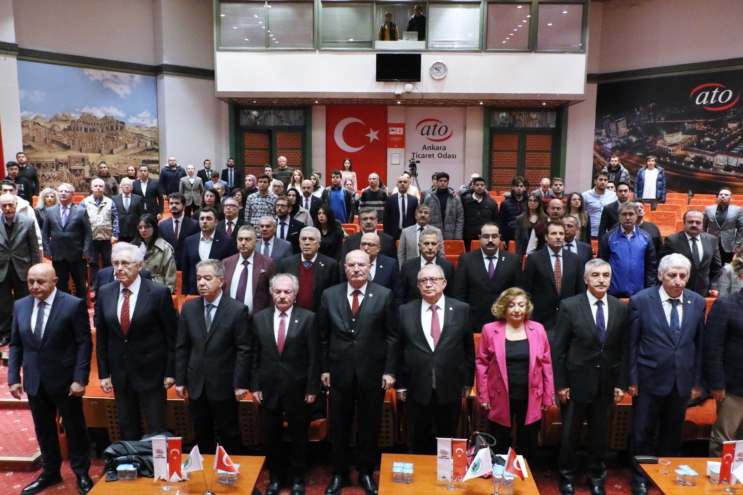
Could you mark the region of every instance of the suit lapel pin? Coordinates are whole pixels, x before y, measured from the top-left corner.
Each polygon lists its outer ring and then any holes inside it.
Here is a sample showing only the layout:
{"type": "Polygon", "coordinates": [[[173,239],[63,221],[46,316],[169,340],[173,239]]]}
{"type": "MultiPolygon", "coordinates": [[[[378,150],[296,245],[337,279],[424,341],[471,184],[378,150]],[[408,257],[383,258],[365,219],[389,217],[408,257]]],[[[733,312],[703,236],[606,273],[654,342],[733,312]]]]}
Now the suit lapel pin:
{"type": "Polygon", "coordinates": [[[529,330],[533,330],[533,327],[531,326],[528,327],[529,330]]]}
{"type": "Polygon", "coordinates": [[[263,269],[262,268],[260,273],[262,274],[265,273],[265,270],[263,269]]]}
{"type": "Polygon", "coordinates": [[[324,266],[324,263],[323,262],[319,262],[318,263],[320,266],[324,266]]]}
{"type": "Polygon", "coordinates": [[[501,261],[505,261],[505,257],[503,256],[501,259],[501,261]]]}
{"type": "Polygon", "coordinates": [[[373,294],[371,293],[370,292],[369,297],[373,297],[373,294]]]}
{"type": "Polygon", "coordinates": [[[691,304],[691,301],[689,300],[687,300],[687,304],[691,304]]]}
{"type": "Polygon", "coordinates": [[[295,320],[295,323],[299,323],[299,320],[295,320]]]}

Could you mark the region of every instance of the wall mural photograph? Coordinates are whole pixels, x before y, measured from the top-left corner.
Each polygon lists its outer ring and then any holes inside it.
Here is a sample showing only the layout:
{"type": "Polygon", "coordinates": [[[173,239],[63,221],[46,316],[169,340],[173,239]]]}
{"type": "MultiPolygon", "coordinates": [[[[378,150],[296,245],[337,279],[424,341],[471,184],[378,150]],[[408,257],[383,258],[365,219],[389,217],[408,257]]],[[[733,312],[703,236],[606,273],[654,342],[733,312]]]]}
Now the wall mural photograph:
{"type": "Polygon", "coordinates": [[[739,100],[743,86],[743,70],[733,70],[721,72],[666,77],[599,84],[598,89],[593,164],[596,172],[604,167],[612,154],[618,154],[621,162],[630,172],[633,178],[645,163],[645,157],[652,154],[658,157],[658,165],[664,169],[669,191],[715,194],[723,187],[731,188],[734,194],[743,193],[743,103],[739,100]]]}
{"type": "Polygon", "coordinates": [[[42,187],[55,186],[63,182],[70,182],[78,192],[89,192],[92,179],[97,175],[99,161],[106,161],[111,175],[118,178],[126,176],[127,165],[149,164],[151,175],[156,179],[159,172],[159,142],[157,120],[156,78],[152,76],[31,62],[18,61],[21,106],[23,149],[32,165],[37,168],[42,187]]]}

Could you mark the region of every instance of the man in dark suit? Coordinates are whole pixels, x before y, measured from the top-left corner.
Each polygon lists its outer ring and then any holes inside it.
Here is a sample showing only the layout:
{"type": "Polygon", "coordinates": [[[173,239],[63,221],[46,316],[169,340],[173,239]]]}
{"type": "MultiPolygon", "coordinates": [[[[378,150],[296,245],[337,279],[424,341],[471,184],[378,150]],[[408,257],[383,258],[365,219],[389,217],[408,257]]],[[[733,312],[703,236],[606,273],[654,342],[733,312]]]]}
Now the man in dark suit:
{"type": "MultiPolygon", "coordinates": [[[[743,292],[739,291],[721,297],[715,301],[707,316],[704,340],[704,367],[705,377],[713,396],[717,402],[717,417],[711,431],[709,451],[710,457],[720,457],[723,442],[737,440],[743,417],[743,331],[743,321],[740,317],[740,312],[743,307],[743,292]]],[[[735,273],[740,279],[740,267],[735,273]]]]}
{"type": "Polygon", "coordinates": [[[431,426],[435,419],[437,437],[455,438],[462,407],[462,398],[469,396],[474,382],[475,368],[475,354],[473,334],[467,319],[469,311],[468,305],[443,295],[446,282],[442,268],[436,265],[426,265],[418,273],[418,284],[423,300],[416,300],[400,307],[399,312],[400,340],[399,345],[403,353],[404,371],[399,374],[396,386],[398,399],[406,402],[410,452],[414,454],[434,454],[431,432],[431,426]]]}
{"type": "Polygon", "coordinates": [[[30,267],[41,262],[41,257],[38,240],[35,228],[35,221],[25,216],[16,214],[17,204],[17,197],[13,194],[0,194],[0,207],[2,211],[2,223],[4,228],[0,228],[0,346],[5,346],[10,342],[13,310],[13,302],[29,294],[26,279],[30,267]]]}
{"type": "Polygon", "coordinates": [[[161,237],[173,247],[177,270],[181,272],[182,266],[183,250],[185,239],[199,232],[199,223],[198,221],[184,215],[185,197],[179,193],[174,193],[168,196],[168,201],[171,217],[159,224],[161,237]]]}
{"type": "Polygon", "coordinates": [[[254,316],[253,327],[257,342],[254,346],[251,388],[253,400],[261,406],[262,435],[267,467],[270,473],[265,495],[278,495],[282,477],[288,470],[292,477],[291,495],[304,495],[309,439],[310,405],[314,403],[320,391],[321,353],[320,341],[315,314],[294,305],[299,287],[299,280],[294,275],[282,274],[271,279],[271,292],[274,308],[265,309],[254,316]],[[282,456],[282,441],[284,417],[287,421],[291,440],[291,455],[286,469],[287,462],[282,456]]]}
{"type": "Polygon", "coordinates": [[[360,209],[359,214],[359,223],[361,231],[346,237],[343,246],[341,260],[345,259],[346,255],[351,251],[360,249],[361,237],[364,233],[378,233],[381,243],[381,249],[380,254],[397,260],[397,251],[395,238],[383,232],[377,231],[377,211],[370,207],[365,207],[360,209]]]}
{"type": "Polygon", "coordinates": [[[678,253],[686,257],[691,263],[691,272],[686,287],[704,297],[708,297],[710,289],[715,290],[722,270],[718,239],[711,235],[703,232],[703,226],[704,214],[698,210],[689,210],[684,215],[684,231],[675,233],[666,237],[660,252],[660,258],[673,253],[678,253]]]}
{"type": "Polygon", "coordinates": [[[384,232],[392,237],[396,240],[398,240],[403,229],[416,223],[416,217],[415,212],[418,205],[418,200],[416,196],[407,193],[410,183],[410,177],[403,175],[398,178],[397,184],[398,192],[387,197],[384,208],[383,218],[384,232]]]}
{"type": "Polygon", "coordinates": [[[72,202],[74,189],[72,185],[65,183],[58,185],[59,203],[48,209],[42,230],[42,239],[44,256],[51,261],[58,278],[58,289],[63,292],[69,292],[68,282],[71,275],[75,288],[75,294],[79,299],[87,300],[87,261],[85,257],[89,251],[92,234],[88,216],[85,210],[72,202]]]}
{"type": "Polygon", "coordinates": [[[277,273],[276,265],[272,259],[254,251],[258,242],[254,227],[250,225],[243,225],[237,233],[237,248],[239,253],[224,260],[225,278],[222,290],[232,298],[238,300],[248,307],[249,314],[252,315],[270,306],[272,301],[269,289],[269,282],[277,273]]]}
{"type": "Polygon", "coordinates": [[[241,169],[235,166],[235,159],[231,157],[227,159],[226,168],[222,170],[221,179],[227,183],[227,194],[231,194],[234,189],[243,187],[245,174],[244,169],[241,169]]]}
{"type": "MultiPolygon", "coordinates": [[[[580,220],[577,215],[569,214],[561,219],[565,232],[563,250],[577,254],[581,264],[583,266],[594,257],[592,247],[590,244],[580,241],[576,237],[580,232],[581,227],[580,220]]],[[[546,245],[543,249],[549,249],[546,245]]]]}
{"type": "Polygon", "coordinates": [[[547,225],[546,237],[548,249],[540,249],[528,255],[525,268],[519,284],[530,296],[534,306],[534,310],[531,319],[542,324],[546,331],[551,344],[554,340],[554,332],[560,301],[581,293],[585,291],[585,283],[583,279],[584,266],[580,266],[580,260],[576,254],[563,251],[564,237],[564,228],[561,222],[550,221],[547,225]]]}
{"type": "Polygon", "coordinates": [[[304,180],[301,185],[302,193],[300,197],[301,206],[308,210],[312,219],[315,224],[317,223],[317,215],[319,208],[324,202],[318,197],[313,195],[313,190],[314,192],[312,181],[308,180],[304,180]]]}
{"type": "Polygon", "coordinates": [[[125,177],[118,186],[122,193],[111,197],[116,207],[118,213],[119,227],[119,240],[125,242],[131,242],[137,234],[137,228],[139,220],[144,211],[144,204],[142,196],[132,194],[132,181],[125,177]]]}
{"type": "Polygon", "coordinates": [[[115,389],[114,394],[122,440],[138,440],[142,438],[141,419],[143,413],[150,433],[161,433],[167,431],[166,410],[166,391],[175,383],[175,347],[179,315],[174,308],[170,290],[165,286],[138,276],[143,264],[144,255],[137,247],[127,243],[119,243],[113,248],[112,257],[118,282],[105,285],[99,289],[96,302],[96,348],[100,386],[107,395],[115,389]]]}
{"type": "Polygon", "coordinates": [[[304,309],[316,312],[320,306],[321,297],[324,291],[330,287],[339,284],[339,274],[338,261],[318,253],[320,245],[320,231],[313,227],[305,227],[300,234],[300,244],[301,254],[291,256],[282,260],[278,269],[278,273],[288,273],[298,278],[301,283],[297,297],[296,305],[304,309]]]}
{"type": "MultiPolygon", "coordinates": [[[[399,269],[396,260],[379,254],[380,248],[380,240],[377,233],[364,233],[361,240],[360,249],[368,255],[371,263],[370,272],[370,280],[376,284],[389,289],[392,291],[396,301],[400,299],[401,295],[399,284],[399,269]]],[[[341,271],[341,283],[347,282],[346,274],[344,268],[341,271]]]]}
{"type": "Polygon", "coordinates": [[[21,365],[23,369],[23,390],[27,394],[41,453],[42,473],[36,480],[22,490],[23,495],[37,493],[52,485],[62,482],[60,471],[62,461],[55,414],[60,413],[66,434],[70,465],[77,478],[79,493],[86,494],[92,489],[93,483],[88,474],[90,465],[89,444],[82,400],[89,377],[92,346],[89,317],[85,301],[56,290],[57,279],[53,267],[45,264],[37,264],[28,271],[28,285],[31,295],[16,301],[8,370],[8,382],[12,396],[21,400],[21,365]]]}
{"type": "Polygon", "coordinates": [[[216,209],[209,207],[203,207],[200,211],[199,225],[201,232],[190,236],[184,241],[182,267],[182,294],[191,295],[199,294],[196,282],[196,264],[200,261],[211,259],[223,260],[237,253],[236,243],[232,237],[216,231],[217,217],[216,209]]]}
{"type": "Polygon", "coordinates": [[[629,333],[626,320],[627,304],[607,294],[612,274],[611,266],[605,261],[597,259],[589,261],[585,271],[584,280],[588,288],[587,292],[561,301],[555,332],[555,340],[553,350],[553,370],[558,398],[563,405],[562,412],[563,427],[561,448],[559,457],[560,491],[563,495],[574,495],[574,479],[577,468],[576,456],[584,419],[588,423],[587,473],[591,495],[604,495],[607,470],[604,461],[607,449],[607,430],[613,404],[622,400],[629,385],[629,333]]]}
{"type": "Polygon", "coordinates": [[[599,229],[599,240],[603,238],[605,233],[618,226],[620,222],[619,215],[619,207],[628,201],[630,197],[630,188],[628,184],[624,182],[620,182],[616,187],[617,200],[605,206],[601,213],[599,229]]]}
{"type": "Polygon", "coordinates": [[[193,424],[196,442],[201,452],[215,453],[215,426],[221,443],[229,453],[239,454],[243,448],[239,422],[239,403],[247,394],[250,384],[251,350],[250,322],[248,309],[244,304],[229,297],[222,289],[225,273],[223,264],[218,260],[208,260],[197,263],[197,284],[200,297],[187,302],[183,305],[179,322],[176,346],[176,394],[182,398],[189,397],[188,404],[193,424]]]}
{"type": "Polygon", "coordinates": [[[418,285],[418,274],[421,269],[428,264],[437,265],[443,269],[445,278],[447,283],[444,289],[444,294],[450,296],[450,289],[453,284],[455,273],[454,264],[438,254],[440,248],[439,239],[439,234],[432,229],[428,229],[421,232],[419,244],[420,256],[409,260],[404,263],[400,272],[400,288],[398,306],[421,298],[420,291],[418,285]]]}
{"type": "Polygon", "coordinates": [[[376,453],[381,417],[381,408],[386,390],[394,386],[399,358],[399,325],[392,292],[376,284],[368,282],[370,263],[368,255],[361,251],[353,251],[347,255],[345,268],[348,282],[330,288],[323,293],[318,315],[323,354],[322,383],[330,389],[330,425],[333,461],[332,478],[326,489],[326,495],[339,495],[343,487],[349,485],[348,444],[354,419],[354,411],[358,411],[358,432],[356,466],[359,475],[358,482],[367,495],[377,495],[378,488],[372,474],[378,461],[376,453]]]}
{"type": "Polygon", "coordinates": [[[264,216],[259,221],[257,226],[260,234],[260,240],[257,248],[259,252],[265,256],[270,257],[279,266],[285,258],[292,256],[293,250],[291,242],[280,239],[276,236],[277,227],[277,223],[275,218],[271,216],[264,216]]]}
{"type": "Polygon", "coordinates": [[[239,219],[239,211],[240,209],[238,201],[234,198],[228,196],[223,203],[224,213],[225,219],[218,222],[217,225],[216,230],[229,236],[236,240],[238,231],[241,226],[245,225],[244,221],[239,219]]]}
{"type": "Polygon", "coordinates": [[[203,161],[203,169],[198,171],[196,175],[202,179],[203,185],[211,181],[211,171],[212,173],[211,164],[211,160],[207,159],[203,161]]]}
{"type": "MultiPolygon", "coordinates": [[[[99,271],[96,276],[96,286],[101,287],[104,285],[115,282],[117,281],[115,269],[112,265],[111,267],[107,267],[100,270],[99,271]]],[[[143,279],[152,280],[151,273],[144,268],[140,270],[139,274],[143,279]]]]}
{"type": "Polygon", "coordinates": [[[158,220],[162,219],[164,208],[164,201],[158,190],[158,184],[153,181],[149,181],[149,167],[145,164],[139,165],[139,179],[133,182],[133,194],[143,197],[143,213],[149,213],[156,216],[158,220]]]}
{"type": "Polygon", "coordinates": [[[472,250],[466,254],[460,255],[451,293],[452,298],[469,304],[469,315],[468,320],[474,333],[480,333],[485,324],[495,321],[491,308],[494,303],[498,298],[502,291],[515,286],[521,273],[521,263],[515,254],[500,249],[500,230],[497,224],[487,223],[481,227],[480,243],[482,247],[478,250],[472,250]]]}
{"type": "Polygon", "coordinates": [[[281,196],[275,201],[277,230],[276,237],[287,242],[291,243],[293,255],[300,253],[299,244],[300,231],[306,226],[303,222],[291,218],[290,213],[289,200],[287,196],[281,196]]]}
{"type": "MultiPolygon", "coordinates": [[[[653,441],[657,432],[657,446],[655,455],[662,457],[680,457],[688,401],[697,399],[702,393],[703,338],[706,300],[685,286],[692,270],[690,261],[682,255],[675,253],[662,258],[658,271],[658,277],[662,285],[645,289],[632,297],[629,304],[630,356],[629,394],[633,397],[633,423],[631,457],[651,454],[653,441]]],[[[636,462],[632,462],[632,495],[647,495],[647,477],[636,462]]]]}

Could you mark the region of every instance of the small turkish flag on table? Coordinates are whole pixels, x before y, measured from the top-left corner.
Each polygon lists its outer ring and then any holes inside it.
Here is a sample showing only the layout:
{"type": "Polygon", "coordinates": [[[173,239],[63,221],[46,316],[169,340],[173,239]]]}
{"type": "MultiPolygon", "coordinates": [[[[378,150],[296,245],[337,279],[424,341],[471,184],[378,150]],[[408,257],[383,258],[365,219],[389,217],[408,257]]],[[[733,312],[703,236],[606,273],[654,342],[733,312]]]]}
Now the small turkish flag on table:
{"type": "Polygon", "coordinates": [[[354,172],[356,172],[359,188],[366,187],[368,175],[373,172],[377,173],[384,184],[388,185],[386,176],[387,162],[387,107],[381,106],[328,106],[326,114],[326,162],[327,176],[326,183],[330,185],[330,172],[335,169],[342,170],[344,159],[349,158],[352,163],[354,172]]]}

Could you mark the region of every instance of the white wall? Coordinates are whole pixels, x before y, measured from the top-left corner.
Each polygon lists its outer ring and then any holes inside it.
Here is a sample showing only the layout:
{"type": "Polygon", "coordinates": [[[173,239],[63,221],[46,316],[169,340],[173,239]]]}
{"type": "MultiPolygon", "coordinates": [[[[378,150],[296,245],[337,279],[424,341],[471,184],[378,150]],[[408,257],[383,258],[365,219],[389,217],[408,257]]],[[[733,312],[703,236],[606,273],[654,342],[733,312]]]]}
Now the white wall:
{"type": "Polygon", "coordinates": [[[154,43],[153,0],[12,0],[17,43],[24,48],[144,64],[155,64],[154,43]]]}
{"type": "Polygon", "coordinates": [[[593,145],[593,140],[595,125],[596,101],[597,84],[586,84],[586,101],[568,107],[568,120],[565,179],[566,192],[577,191],[581,192],[590,188],[592,175],[593,145]]]}
{"type": "MultiPolygon", "coordinates": [[[[396,83],[375,82],[376,54],[366,52],[233,52],[216,53],[217,94],[221,96],[262,96],[281,95],[285,97],[300,96],[358,97],[364,95],[384,96],[393,100],[396,83]]],[[[413,93],[403,95],[400,99],[421,99],[427,97],[443,97],[447,95],[492,97],[503,95],[513,98],[523,95],[533,98],[541,95],[571,97],[582,94],[586,71],[586,54],[548,54],[428,53],[422,55],[422,81],[415,84],[416,88],[413,93]],[[448,75],[443,81],[434,81],[427,73],[429,67],[437,60],[443,61],[449,68],[448,75]]]]}
{"type": "Polygon", "coordinates": [[[468,181],[471,174],[476,173],[483,175],[483,149],[487,144],[484,140],[483,128],[484,122],[484,107],[467,107],[466,111],[465,130],[465,158],[463,174],[464,181],[468,181]]]}
{"type": "Polygon", "coordinates": [[[330,184],[327,180],[326,165],[326,106],[312,106],[312,133],[311,138],[312,148],[311,165],[312,171],[320,173],[323,185],[330,184]]]}
{"type": "Polygon", "coordinates": [[[214,67],[213,5],[212,0],[155,0],[155,19],[156,25],[160,20],[160,25],[156,27],[156,31],[160,31],[157,37],[161,39],[161,45],[156,46],[157,65],[161,63],[210,69],[214,67]]]}
{"type": "Polygon", "coordinates": [[[13,0],[0,0],[0,41],[12,43],[16,43],[13,9],[13,0]]]}
{"type": "Polygon", "coordinates": [[[167,165],[167,156],[176,156],[180,165],[192,164],[198,169],[202,168],[203,159],[211,159],[215,169],[220,171],[229,154],[229,134],[227,113],[227,104],[214,98],[214,82],[211,80],[162,75],[157,77],[158,105],[158,124],[160,135],[160,164],[167,165]]]}
{"type": "Polygon", "coordinates": [[[15,56],[0,55],[0,127],[2,130],[2,142],[4,158],[6,162],[15,158],[15,153],[22,150],[22,140],[19,91],[18,84],[17,62],[15,56]]]}
{"type": "Polygon", "coordinates": [[[600,63],[600,72],[610,72],[733,58],[743,56],[743,30],[740,23],[743,18],[743,0],[623,0],[603,3],[600,63]]]}

